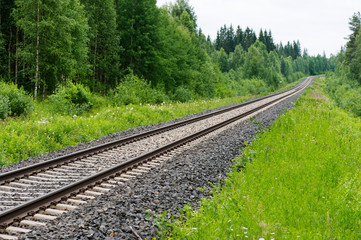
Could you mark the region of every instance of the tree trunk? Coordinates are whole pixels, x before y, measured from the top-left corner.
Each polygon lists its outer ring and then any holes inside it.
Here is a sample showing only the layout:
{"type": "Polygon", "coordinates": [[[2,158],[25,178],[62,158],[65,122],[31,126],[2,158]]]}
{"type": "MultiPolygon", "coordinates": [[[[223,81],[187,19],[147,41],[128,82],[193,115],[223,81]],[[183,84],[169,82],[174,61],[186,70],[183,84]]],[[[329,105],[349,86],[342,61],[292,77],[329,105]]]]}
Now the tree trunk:
{"type": "Polygon", "coordinates": [[[11,55],[12,39],[12,28],[10,25],[10,34],[9,38],[8,51],[8,77],[10,80],[11,76],[11,55]]]}
{"type": "Polygon", "coordinates": [[[34,99],[38,98],[37,97],[38,86],[39,78],[39,39],[39,17],[40,11],[39,9],[40,5],[39,0],[37,0],[37,32],[36,49],[36,65],[35,82],[34,95],[34,99]]]}
{"type": "MultiPolygon", "coordinates": [[[[25,59],[23,59],[23,71],[22,76],[23,74],[23,79],[25,79],[26,73],[25,74],[26,64],[25,59]]],[[[23,47],[25,50],[26,45],[26,41],[25,32],[23,34],[23,47]]]]}
{"type": "MultiPolygon", "coordinates": [[[[133,41],[133,34],[131,34],[130,37],[130,49],[132,49],[133,41]]],[[[133,56],[131,53],[130,60],[130,66],[133,67],[133,56]]],[[[134,29],[134,23],[132,23],[132,27],[130,28],[134,29]]]]}
{"type": "Polygon", "coordinates": [[[43,83],[43,87],[42,98],[43,102],[45,99],[46,87],[45,83],[43,83]]]}
{"type": "Polygon", "coordinates": [[[17,85],[18,79],[18,52],[19,36],[19,30],[17,26],[16,28],[16,44],[15,48],[16,46],[15,57],[16,57],[15,62],[15,82],[17,85]]]}
{"type": "Polygon", "coordinates": [[[97,60],[96,62],[97,58],[97,48],[98,34],[96,30],[95,41],[94,53],[93,66],[93,91],[95,90],[96,86],[96,80],[97,72],[96,74],[97,68],[96,69],[97,60]]]}

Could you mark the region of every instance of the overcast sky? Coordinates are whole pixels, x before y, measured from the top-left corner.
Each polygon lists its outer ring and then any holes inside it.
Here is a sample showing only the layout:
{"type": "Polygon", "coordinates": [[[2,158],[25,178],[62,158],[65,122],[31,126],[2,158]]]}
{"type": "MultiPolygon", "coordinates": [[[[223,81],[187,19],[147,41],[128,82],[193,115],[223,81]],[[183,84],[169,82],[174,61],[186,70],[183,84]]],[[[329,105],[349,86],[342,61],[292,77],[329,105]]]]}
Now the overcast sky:
{"type": "MultiPolygon", "coordinates": [[[[361,11],[361,4],[360,0],[189,0],[190,5],[193,6],[198,19],[198,25],[206,35],[210,35],[213,41],[215,39],[217,31],[225,24],[229,25],[232,24],[235,29],[238,24],[243,30],[248,26],[254,30],[258,35],[260,28],[271,30],[275,43],[297,40],[300,41],[302,48],[307,48],[310,55],[322,54],[324,51],[328,55],[337,53],[346,42],[345,38],[350,34],[348,26],[349,18],[356,12],[361,11]]],[[[175,2],[175,0],[158,0],[157,5],[161,6],[166,3],[175,2]]]]}

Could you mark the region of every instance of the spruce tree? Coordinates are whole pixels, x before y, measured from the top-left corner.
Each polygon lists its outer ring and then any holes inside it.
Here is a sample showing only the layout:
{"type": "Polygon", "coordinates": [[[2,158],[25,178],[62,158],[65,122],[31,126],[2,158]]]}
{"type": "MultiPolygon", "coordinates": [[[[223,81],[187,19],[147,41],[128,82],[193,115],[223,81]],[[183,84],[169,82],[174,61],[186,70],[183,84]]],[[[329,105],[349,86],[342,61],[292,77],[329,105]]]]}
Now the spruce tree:
{"type": "Polygon", "coordinates": [[[350,77],[357,80],[361,83],[361,71],[360,69],[361,65],[361,56],[360,58],[361,52],[361,45],[360,47],[361,41],[360,37],[361,25],[361,16],[360,12],[356,12],[350,19],[349,26],[351,33],[349,36],[346,46],[345,62],[350,68],[350,77]]]}

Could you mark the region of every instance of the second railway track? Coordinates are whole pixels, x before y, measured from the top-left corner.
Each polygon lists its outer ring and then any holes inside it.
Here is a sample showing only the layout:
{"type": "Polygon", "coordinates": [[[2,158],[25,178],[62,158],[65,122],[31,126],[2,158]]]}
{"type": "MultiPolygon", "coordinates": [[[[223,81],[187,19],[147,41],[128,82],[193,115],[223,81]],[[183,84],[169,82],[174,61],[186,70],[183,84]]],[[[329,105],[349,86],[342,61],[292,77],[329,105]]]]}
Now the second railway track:
{"type": "Polygon", "coordinates": [[[307,78],[303,83],[290,90],[264,97],[250,102],[194,119],[189,120],[167,127],[145,133],[132,137],[60,158],[55,159],[39,164],[0,175],[0,220],[3,232],[22,231],[11,225],[36,224],[23,219],[28,215],[32,219],[52,220],[56,215],[67,209],[71,209],[72,204],[79,204],[103,191],[107,191],[111,184],[102,182],[111,178],[116,178],[114,183],[122,179],[130,178],[150,169],[157,162],[141,167],[140,165],[187,143],[238,120],[246,117],[301,91],[311,83],[314,78],[307,78]],[[139,168],[127,175],[125,172],[137,167],[139,168]],[[59,206],[51,211],[50,205],[59,206]],[[70,204],[59,204],[60,201],[65,201],[70,204]],[[86,190],[90,188],[96,191],[86,190]]]}

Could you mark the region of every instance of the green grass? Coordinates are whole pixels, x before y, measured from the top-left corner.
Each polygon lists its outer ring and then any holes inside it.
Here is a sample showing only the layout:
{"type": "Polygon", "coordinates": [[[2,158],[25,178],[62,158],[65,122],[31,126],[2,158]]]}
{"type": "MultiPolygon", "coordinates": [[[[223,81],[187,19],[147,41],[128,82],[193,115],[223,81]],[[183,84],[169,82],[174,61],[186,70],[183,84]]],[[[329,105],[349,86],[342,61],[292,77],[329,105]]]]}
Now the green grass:
{"type": "Polygon", "coordinates": [[[198,210],[186,210],[184,216],[187,221],[181,219],[170,225],[173,230],[170,239],[317,239],[361,239],[361,173],[360,169],[361,161],[361,119],[354,116],[336,107],[323,93],[324,80],[317,80],[315,85],[306,92],[296,103],[296,107],[280,117],[270,129],[259,135],[257,139],[247,148],[242,156],[235,160],[235,168],[229,175],[222,190],[216,188],[214,196],[210,199],[203,199],[198,210]]]}

